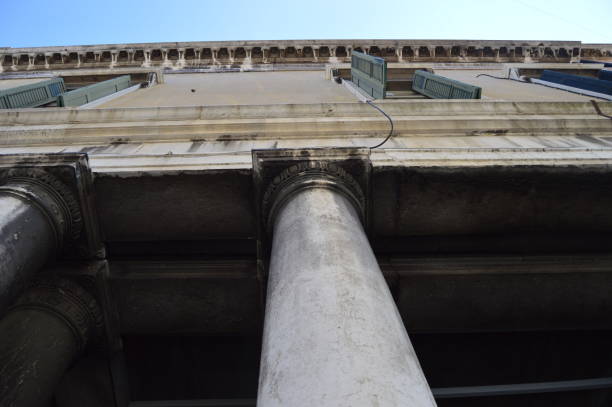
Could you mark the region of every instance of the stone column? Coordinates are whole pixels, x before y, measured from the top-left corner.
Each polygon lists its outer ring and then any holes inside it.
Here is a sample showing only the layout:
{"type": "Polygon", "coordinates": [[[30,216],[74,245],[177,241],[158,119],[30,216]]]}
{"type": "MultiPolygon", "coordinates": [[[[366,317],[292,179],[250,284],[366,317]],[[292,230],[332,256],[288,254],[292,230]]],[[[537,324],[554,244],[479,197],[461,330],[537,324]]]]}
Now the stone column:
{"type": "Polygon", "coordinates": [[[258,407],[285,406],[354,406],[436,406],[433,398],[387,284],[382,274],[363,228],[364,198],[357,182],[341,168],[333,164],[311,161],[291,167],[276,177],[264,196],[263,207],[272,241],[258,398],[258,407]]]}
{"type": "Polygon", "coordinates": [[[102,325],[101,313],[95,299],[77,284],[69,280],[61,279],[47,279],[41,281],[27,291],[0,321],[0,391],[0,404],[4,407],[46,407],[51,405],[54,391],[62,376],[91,340],[101,331],[102,325]]]}
{"type": "Polygon", "coordinates": [[[30,168],[9,170],[0,184],[0,314],[23,290],[27,284],[46,261],[55,256],[65,238],[79,235],[81,228],[81,215],[78,203],[69,189],[54,177],[41,169],[30,168]]]}

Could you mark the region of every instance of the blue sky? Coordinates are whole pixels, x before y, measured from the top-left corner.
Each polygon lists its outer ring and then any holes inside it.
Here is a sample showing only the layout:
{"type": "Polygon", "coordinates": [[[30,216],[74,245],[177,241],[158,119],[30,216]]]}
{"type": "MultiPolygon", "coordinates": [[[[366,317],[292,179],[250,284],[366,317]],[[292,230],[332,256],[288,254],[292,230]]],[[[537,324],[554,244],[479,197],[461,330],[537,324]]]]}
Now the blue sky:
{"type": "Polygon", "coordinates": [[[106,0],[102,1],[32,0],[0,0],[0,14],[2,22],[0,45],[13,47],[171,41],[311,39],[374,38],[437,39],[579,40],[588,43],[612,43],[612,0],[502,0],[422,0],[418,1],[374,0],[310,0],[306,1],[238,0],[168,0],[128,1],[106,0]]]}

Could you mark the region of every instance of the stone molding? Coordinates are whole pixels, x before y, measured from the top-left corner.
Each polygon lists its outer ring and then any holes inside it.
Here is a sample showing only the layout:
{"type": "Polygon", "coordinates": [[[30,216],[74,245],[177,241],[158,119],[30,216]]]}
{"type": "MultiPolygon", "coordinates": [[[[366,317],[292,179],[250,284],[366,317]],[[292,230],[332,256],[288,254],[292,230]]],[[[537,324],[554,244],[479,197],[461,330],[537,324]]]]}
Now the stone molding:
{"type": "Polygon", "coordinates": [[[16,168],[6,171],[3,175],[0,187],[0,192],[6,193],[18,196],[37,206],[46,216],[55,233],[57,247],[61,247],[65,239],[77,239],[80,235],[83,226],[81,212],[78,201],[68,187],[51,174],[40,168],[16,168]]]}
{"type": "Polygon", "coordinates": [[[63,320],[70,328],[74,335],[79,351],[83,351],[89,342],[100,337],[103,329],[103,318],[101,310],[95,298],[79,285],[69,279],[49,277],[39,280],[25,292],[10,310],[29,309],[35,309],[50,313],[63,320]]]}
{"type": "Polygon", "coordinates": [[[266,229],[270,234],[276,214],[292,196],[305,189],[318,188],[327,188],[343,194],[354,205],[363,223],[365,219],[365,213],[366,205],[365,196],[361,188],[355,179],[341,167],[333,163],[324,161],[307,161],[290,166],[284,170],[272,180],[263,197],[262,206],[262,217],[266,225],[266,229]]]}
{"type": "MultiPolygon", "coordinates": [[[[365,103],[324,103],[316,104],[239,106],[131,108],[78,110],[31,109],[27,112],[15,111],[0,111],[0,125],[4,136],[0,141],[0,148],[18,147],[24,150],[43,147],[56,152],[60,146],[78,146],[96,156],[101,149],[91,146],[100,145],[118,147],[103,153],[105,158],[118,156],[119,144],[167,141],[192,141],[221,142],[229,147],[233,141],[292,140],[307,139],[307,143],[299,143],[300,147],[308,148],[322,139],[339,139],[338,147],[348,138],[363,138],[363,145],[376,145],[372,137],[385,138],[389,131],[389,120],[365,103]]],[[[607,136],[612,128],[612,121],[602,118],[590,102],[523,102],[476,100],[456,100],[452,101],[425,100],[421,101],[385,101],[379,104],[394,120],[395,136],[478,136],[482,135],[529,136],[600,134],[607,136]]],[[[599,102],[598,106],[604,114],[612,115],[612,102],[599,102]]],[[[334,145],[328,141],[319,144],[334,145]]],[[[178,158],[177,150],[172,157],[178,158]]]]}

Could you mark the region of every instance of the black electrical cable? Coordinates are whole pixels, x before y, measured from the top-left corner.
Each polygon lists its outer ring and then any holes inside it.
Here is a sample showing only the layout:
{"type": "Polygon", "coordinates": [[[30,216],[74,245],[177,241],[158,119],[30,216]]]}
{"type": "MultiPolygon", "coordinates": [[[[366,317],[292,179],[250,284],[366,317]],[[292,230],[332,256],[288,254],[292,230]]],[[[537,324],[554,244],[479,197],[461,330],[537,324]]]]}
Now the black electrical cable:
{"type": "Polygon", "coordinates": [[[590,101],[594,107],[598,115],[600,115],[607,118],[612,119],[612,116],[607,115],[603,113],[595,100],[590,100],[590,101]]]}
{"type": "Polygon", "coordinates": [[[385,139],[380,143],[372,147],[370,147],[371,150],[374,149],[378,148],[385,144],[391,137],[393,135],[394,125],[393,121],[390,116],[379,107],[374,104],[370,101],[366,99],[366,103],[373,107],[379,111],[389,120],[391,127],[389,133],[385,139]]]}
{"type": "Polygon", "coordinates": [[[490,77],[496,79],[509,80],[518,82],[523,83],[530,83],[530,80],[524,81],[512,78],[508,78],[493,76],[495,75],[486,74],[482,73],[484,74],[479,74],[475,77],[477,78],[481,76],[485,76],[490,77]]]}

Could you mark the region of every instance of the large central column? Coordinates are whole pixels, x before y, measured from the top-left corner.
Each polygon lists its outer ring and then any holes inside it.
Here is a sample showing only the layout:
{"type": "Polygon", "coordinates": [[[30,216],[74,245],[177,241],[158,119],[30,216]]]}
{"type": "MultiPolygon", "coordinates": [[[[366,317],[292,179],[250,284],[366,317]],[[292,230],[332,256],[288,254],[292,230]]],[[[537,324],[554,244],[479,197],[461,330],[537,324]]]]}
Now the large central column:
{"type": "Polygon", "coordinates": [[[435,406],[434,400],[395,304],[369,243],[362,224],[364,205],[363,195],[358,185],[344,170],[333,164],[311,161],[288,169],[274,180],[264,197],[264,211],[273,240],[270,263],[258,399],[259,407],[284,406],[334,406],[435,406]]]}
{"type": "Polygon", "coordinates": [[[31,168],[10,170],[5,175],[0,190],[0,313],[22,292],[26,285],[45,262],[55,255],[65,239],[71,235],[80,233],[81,219],[79,206],[69,189],[54,177],[43,170],[31,168]]]}

